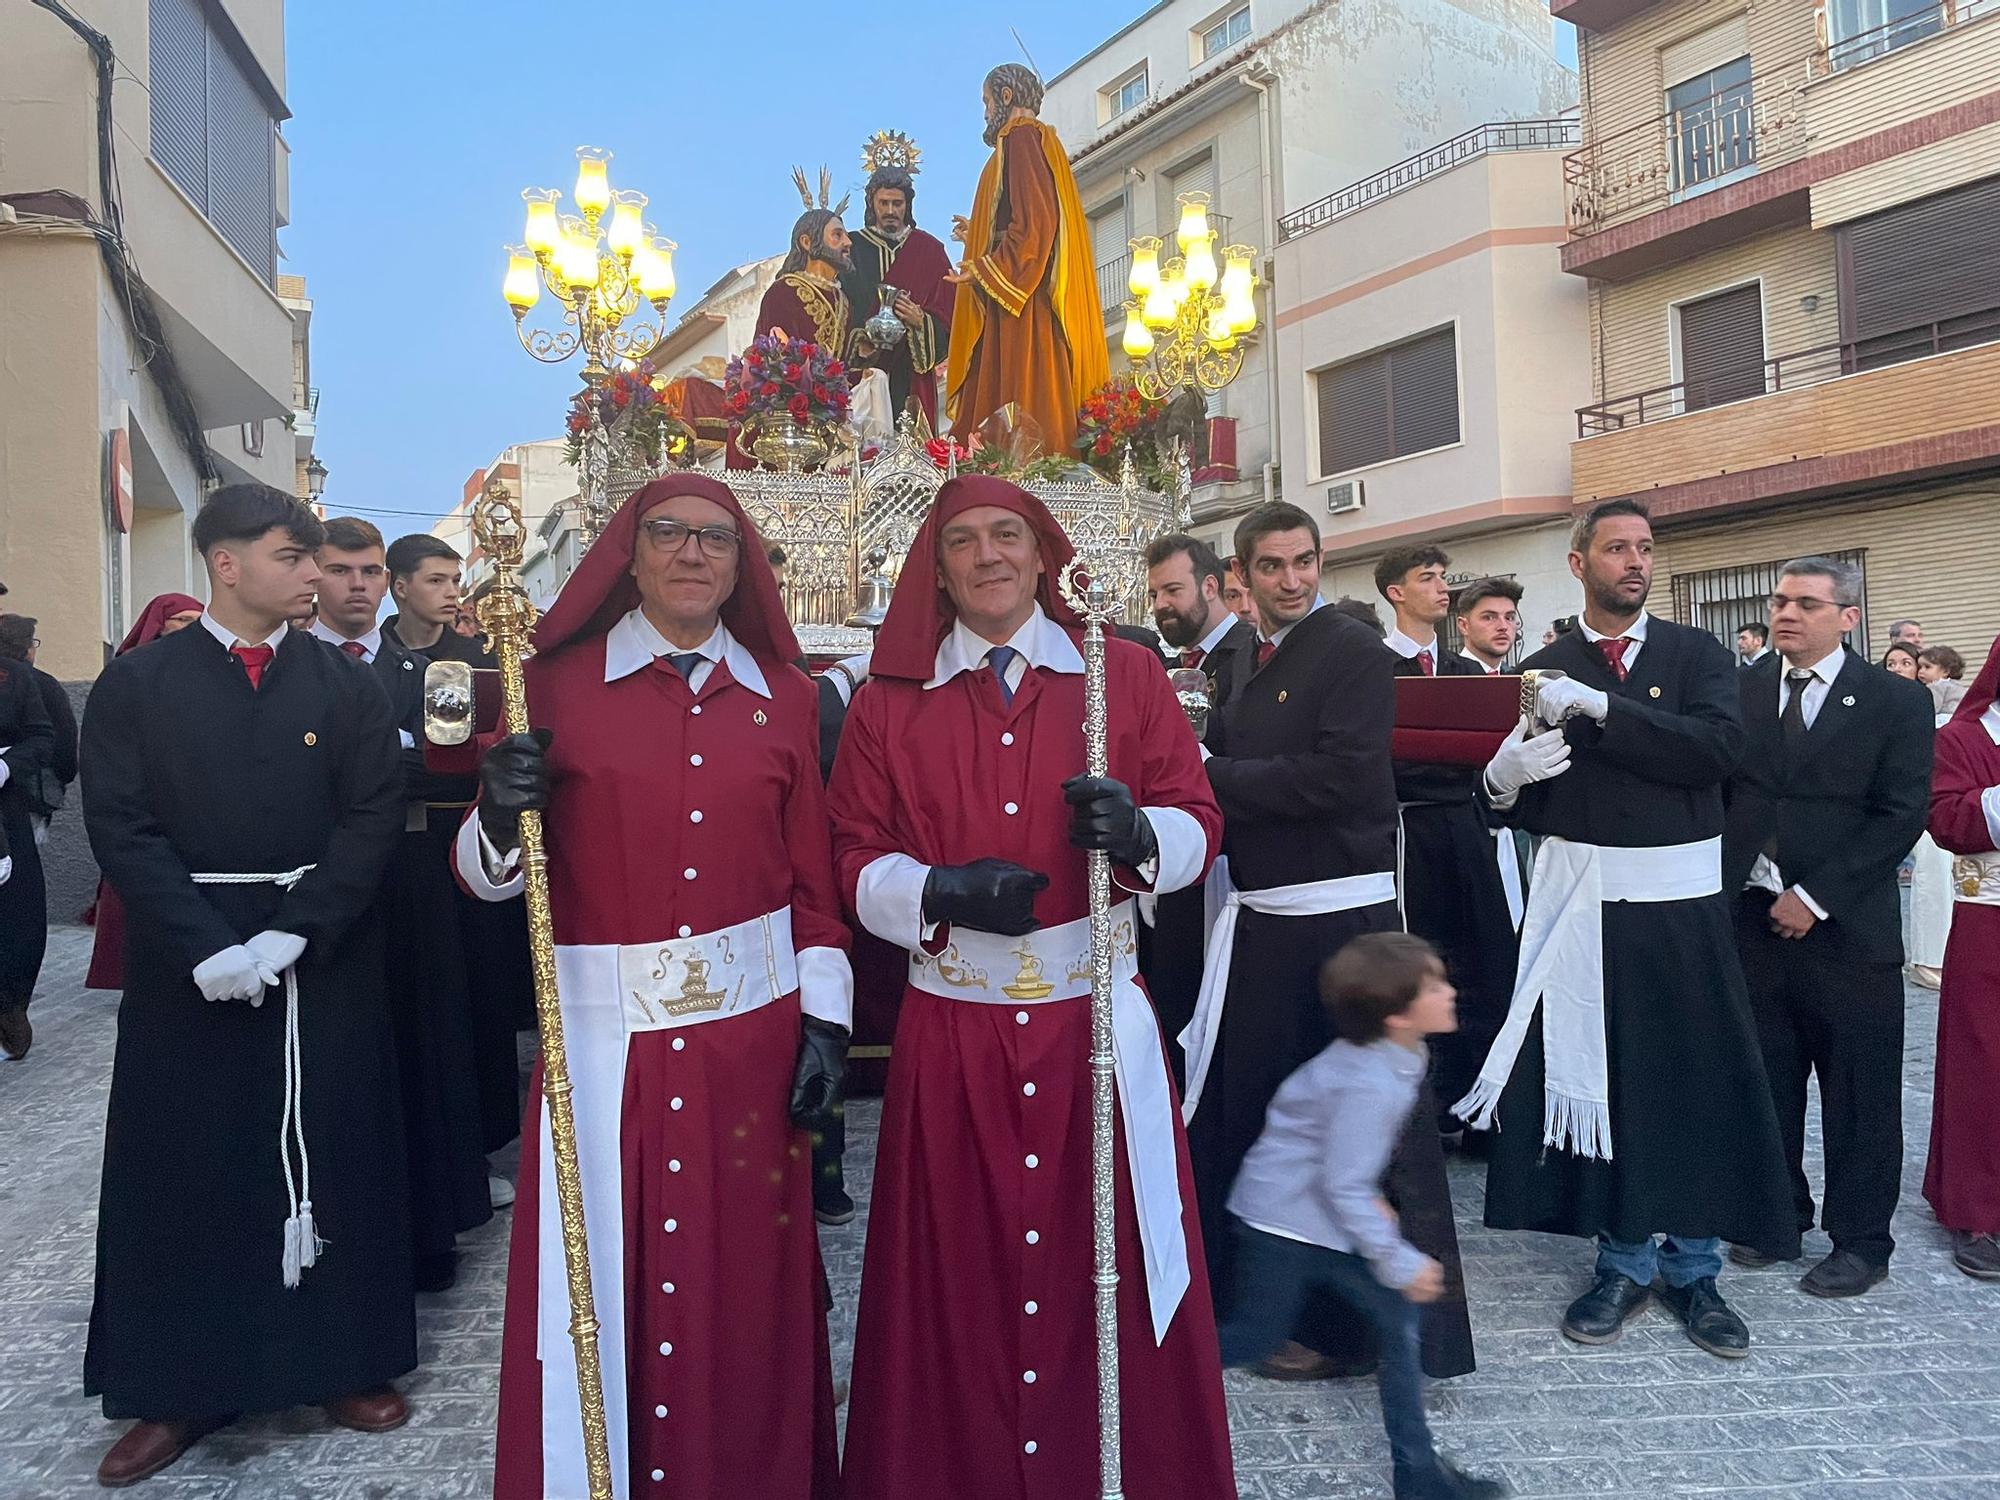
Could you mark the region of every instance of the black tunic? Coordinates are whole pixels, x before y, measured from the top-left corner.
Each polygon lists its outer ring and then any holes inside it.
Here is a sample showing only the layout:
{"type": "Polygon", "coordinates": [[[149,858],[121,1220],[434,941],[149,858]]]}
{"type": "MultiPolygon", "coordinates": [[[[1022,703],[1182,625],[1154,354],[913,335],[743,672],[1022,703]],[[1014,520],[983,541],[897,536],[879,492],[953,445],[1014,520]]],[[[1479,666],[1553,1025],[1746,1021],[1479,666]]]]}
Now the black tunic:
{"type": "MultiPolygon", "coordinates": [[[[1402,826],[1401,885],[1407,929],[1438,947],[1457,991],[1458,1032],[1432,1038],[1430,1084],[1446,1110],[1470,1089],[1507,1014],[1516,968],[1518,941],[1501,876],[1493,834],[1476,799],[1478,768],[1400,761],[1394,763],[1402,826]]],[[[1453,652],[1436,660],[1438,677],[1484,677],[1483,668],[1453,652]]],[[[1414,659],[1394,654],[1396,676],[1423,676],[1414,659]]]]}
{"type": "MultiPolygon", "coordinates": [[[[403,795],[411,811],[382,891],[390,989],[404,1115],[414,1255],[436,1257],[453,1251],[456,1234],[488,1221],[491,1214],[466,945],[461,934],[460,904],[464,899],[450,873],[450,848],[472,792],[466,778],[439,777],[426,769],[420,747],[402,751],[403,795]],[[441,799],[460,806],[432,813],[429,804],[441,799]]],[[[399,726],[422,745],[424,659],[384,631],[372,667],[399,726]]]]}
{"type": "MultiPolygon", "coordinates": [[[[1362,623],[1323,605],[1291,628],[1277,653],[1261,669],[1248,657],[1221,712],[1211,719],[1209,776],[1224,815],[1224,845],[1234,885],[1246,891],[1391,871],[1395,862],[1397,802],[1389,748],[1394,719],[1393,653],[1362,623]]],[[[1356,910],[1301,917],[1241,911],[1218,1044],[1189,1137],[1211,1279],[1220,1301],[1228,1295],[1226,1196],[1280,1083],[1333,1039],[1317,987],[1320,966],[1354,936],[1400,926],[1392,900],[1356,910]]],[[[1470,1329],[1434,1102],[1425,1091],[1411,1117],[1384,1184],[1409,1241],[1444,1266],[1447,1293],[1424,1314],[1424,1365],[1434,1377],[1473,1369],[1470,1329]]],[[[1311,1305],[1297,1336],[1327,1353],[1355,1354],[1368,1342],[1362,1321],[1336,1300],[1311,1305]]]]}
{"type": "Polygon", "coordinates": [[[30,1002],[45,953],[47,934],[46,897],[43,870],[34,836],[26,783],[51,765],[56,751],[55,734],[32,668],[22,661],[0,660],[0,746],[10,774],[0,793],[0,854],[12,855],[12,875],[0,888],[0,1013],[25,1009],[30,1002]]]}
{"type": "Polygon", "coordinates": [[[366,669],[303,632],[288,632],[255,692],[240,666],[205,628],[189,628],[111,662],[97,680],[84,717],[82,752],[85,821],[97,860],[126,908],[125,981],[107,1118],[95,1293],[85,1365],[86,1392],[101,1395],[107,1417],[192,1418],[313,1403],[378,1386],[414,1367],[416,1356],[400,1109],[376,898],[403,824],[402,778],[390,708],[366,669]],[[282,1228],[289,1205],[279,1151],[286,1012],[282,990],[267,990],[265,1003],[205,1002],[190,976],[197,963],[268,928],[308,939],[297,969],[304,1120],[314,1215],[326,1247],[295,1290],[281,1284],[282,1228]],[[195,887],[189,873],[286,871],[316,865],[289,893],[272,884],[195,887]]]}
{"type": "MultiPolygon", "coordinates": [[[[1491,1226],[1638,1240],[1657,1233],[1721,1237],[1778,1255],[1797,1256],[1799,1238],[1779,1135],[1739,962],[1728,898],[1718,894],[1675,902],[1607,904],[1603,909],[1608,1080],[1614,1159],[1601,1162],[1542,1147],[1544,1063],[1540,1012],[1531,1025],[1502,1098],[1489,1169],[1486,1221],[1491,1226]]],[[[1728,650],[1705,632],[1650,617],[1645,641],[1620,684],[1595,646],[1574,630],[1524,661],[1523,669],[1555,668],[1611,696],[1604,723],[1578,715],[1563,730],[1574,751],[1567,772],[1526,788],[1503,818],[1533,833],[1604,846],[1659,847],[1719,837],[1725,822],[1722,789],[1743,748],[1737,668],[1728,650]]]]}

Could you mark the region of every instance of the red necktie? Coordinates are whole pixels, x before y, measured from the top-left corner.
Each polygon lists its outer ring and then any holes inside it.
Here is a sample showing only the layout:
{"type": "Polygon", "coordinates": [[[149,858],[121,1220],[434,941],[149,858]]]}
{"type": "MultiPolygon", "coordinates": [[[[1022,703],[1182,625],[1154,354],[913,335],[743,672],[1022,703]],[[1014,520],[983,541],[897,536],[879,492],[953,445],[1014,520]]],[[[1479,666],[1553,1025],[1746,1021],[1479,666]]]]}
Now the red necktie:
{"type": "Polygon", "coordinates": [[[1435,675],[1435,670],[1431,648],[1423,648],[1415,656],[1421,675],[1428,677],[1435,675]]]}
{"type": "Polygon", "coordinates": [[[254,691],[259,689],[263,674],[275,656],[275,649],[268,645],[253,646],[237,644],[230,648],[231,654],[240,661],[254,691]]]}
{"type": "Polygon", "coordinates": [[[1601,638],[1595,642],[1609,668],[1617,680],[1622,683],[1627,679],[1628,673],[1624,660],[1628,639],[1624,637],[1616,638],[1601,638]]]}
{"type": "Polygon", "coordinates": [[[1279,646],[1274,642],[1266,640],[1258,642],[1257,653],[1257,663],[1260,668],[1269,662],[1277,652],[1279,646]]]}
{"type": "Polygon", "coordinates": [[[350,640],[341,643],[339,649],[357,660],[365,660],[366,654],[366,648],[361,642],[350,640]]]}
{"type": "Polygon", "coordinates": [[[1200,647],[1185,649],[1181,654],[1181,666],[1185,669],[1194,669],[1199,668],[1206,654],[1200,647]]]}

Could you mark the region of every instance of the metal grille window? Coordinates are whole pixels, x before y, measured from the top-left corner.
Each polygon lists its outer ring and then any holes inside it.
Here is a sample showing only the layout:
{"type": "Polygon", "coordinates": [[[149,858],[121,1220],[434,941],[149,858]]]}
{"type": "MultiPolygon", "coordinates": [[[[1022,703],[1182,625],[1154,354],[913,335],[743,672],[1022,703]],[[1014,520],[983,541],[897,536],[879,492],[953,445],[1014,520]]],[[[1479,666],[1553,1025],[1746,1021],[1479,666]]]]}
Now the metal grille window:
{"type": "Polygon", "coordinates": [[[1342,473],[1456,443],[1461,438],[1454,328],[1445,327],[1319,372],[1316,377],[1319,429],[1319,466],[1322,476],[1342,473]]]}
{"type": "Polygon", "coordinates": [[[267,103],[231,45],[210,20],[202,0],[149,0],[150,155],[207,217],[224,239],[269,283],[276,273],[275,121],[267,103]]]}
{"type": "MultiPolygon", "coordinates": [[[[1733,650],[1736,633],[1747,623],[1768,621],[1768,600],[1789,557],[1765,562],[1676,574],[1670,580],[1675,617],[1681,622],[1707,631],[1733,650]]],[[[1861,618],[1847,640],[1857,651],[1867,654],[1868,631],[1865,548],[1825,554],[1837,561],[1863,569],[1863,598],[1861,618]]]]}
{"type": "Polygon", "coordinates": [[[1750,57],[1745,55],[1667,88],[1666,97],[1675,191],[1684,191],[1754,165],[1756,145],[1753,116],[1750,57]]]}

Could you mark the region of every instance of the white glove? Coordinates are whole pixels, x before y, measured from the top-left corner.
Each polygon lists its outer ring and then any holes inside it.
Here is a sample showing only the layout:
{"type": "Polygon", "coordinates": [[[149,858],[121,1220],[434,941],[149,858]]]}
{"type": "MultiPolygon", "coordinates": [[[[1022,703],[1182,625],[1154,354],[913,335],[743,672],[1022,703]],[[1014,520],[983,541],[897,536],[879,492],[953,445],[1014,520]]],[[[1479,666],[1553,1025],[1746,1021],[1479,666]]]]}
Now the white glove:
{"type": "Polygon", "coordinates": [[[1537,699],[1537,715],[1544,723],[1557,724],[1574,714],[1581,713],[1601,723],[1605,720],[1608,710],[1608,694],[1565,676],[1545,683],[1539,688],[1537,699]]]}
{"type": "Polygon", "coordinates": [[[244,945],[262,966],[274,974],[273,982],[296,963],[308,945],[305,938],[277,930],[265,930],[249,939],[244,945]]]}
{"type": "Polygon", "coordinates": [[[867,680],[873,652],[855,655],[840,661],[837,665],[848,674],[857,687],[867,680]]]}
{"type": "Polygon", "coordinates": [[[239,944],[221,950],[195,967],[192,977],[207,1001],[249,1000],[254,1005],[261,1005],[265,986],[277,983],[278,973],[268,968],[247,945],[239,944]]]}
{"type": "Polygon", "coordinates": [[[1570,747],[1560,730],[1546,730],[1530,736],[1528,720],[1524,717],[1503,742],[1484,772],[1487,788],[1498,798],[1510,798],[1525,785],[1550,779],[1567,771],[1570,763],[1570,747]]]}
{"type": "MultiPolygon", "coordinates": [[[[4,758],[0,758],[0,787],[4,787],[7,783],[11,776],[11,766],[4,758]]],[[[9,747],[0,747],[0,755],[4,755],[4,749],[9,747]]]]}
{"type": "Polygon", "coordinates": [[[11,855],[0,856],[0,886],[4,886],[12,876],[13,862],[11,855]]]}

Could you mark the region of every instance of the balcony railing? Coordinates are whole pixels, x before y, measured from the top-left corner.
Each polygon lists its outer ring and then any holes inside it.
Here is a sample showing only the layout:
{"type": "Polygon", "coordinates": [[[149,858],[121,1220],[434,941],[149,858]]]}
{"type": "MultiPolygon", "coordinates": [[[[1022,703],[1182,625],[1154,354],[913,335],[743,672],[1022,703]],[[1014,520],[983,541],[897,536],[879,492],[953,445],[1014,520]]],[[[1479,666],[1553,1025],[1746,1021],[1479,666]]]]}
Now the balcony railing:
{"type": "Polygon", "coordinates": [[[1468,161],[1492,153],[1547,149],[1578,145],[1581,139],[1581,122],[1575,115],[1550,119],[1495,122],[1478,126],[1280,218],[1278,237],[1282,243],[1468,161]]]}
{"type": "Polygon", "coordinates": [[[1807,54],[1582,146],[1565,159],[1570,234],[1578,238],[1806,156],[1808,140],[1808,94],[1814,83],[1938,33],[2000,14],[2000,0],[1940,0],[1932,5],[1856,35],[1827,41],[1827,15],[1822,11],[1822,44],[1807,54]]]}
{"type": "MultiPolygon", "coordinates": [[[[1124,303],[1130,299],[1129,279],[1133,255],[1129,250],[1097,266],[1097,281],[1101,308],[1107,323],[1122,318],[1124,303]]],[[[1216,233],[1215,243],[1219,250],[1231,243],[1231,216],[1210,213],[1209,224],[1216,233]]],[[[1178,251],[1163,246],[1162,253],[1163,259],[1178,251]]]]}
{"type": "Polygon", "coordinates": [[[1767,394],[1821,384],[1845,376],[1985,344],[2000,341],[2000,306],[1853,342],[1825,345],[1768,359],[1761,366],[1724,371],[1698,381],[1685,381],[1619,397],[1578,409],[1578,438],[1587,438],[1767,394]]]}

